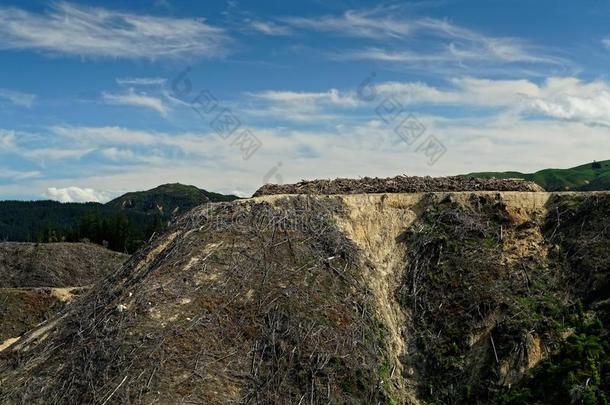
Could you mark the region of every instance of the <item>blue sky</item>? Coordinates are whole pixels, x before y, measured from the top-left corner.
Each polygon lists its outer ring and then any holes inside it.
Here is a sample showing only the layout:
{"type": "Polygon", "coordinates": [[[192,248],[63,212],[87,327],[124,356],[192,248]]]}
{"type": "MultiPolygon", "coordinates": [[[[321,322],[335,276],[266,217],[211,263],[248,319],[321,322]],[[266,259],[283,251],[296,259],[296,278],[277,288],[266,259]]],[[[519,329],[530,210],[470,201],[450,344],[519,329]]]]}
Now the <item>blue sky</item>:
{"type": "Polygon", "coordinates": [[[210,190],[248,195],[265,182],[290,182],[313,178],[408,175],[446,175],[485,170],[532,171],[548,167],[565,167],[610,158],[610,81],[607,68],[610,64],[610,3],[602,1],[499,1],[431,0],[388,3],[365,1],[205,1],[152,0],[135,2],[103,1],[77,2],[3,1],[0,10],[0,199],[56,199],[62,201],[105,201],[124,192],[145,189],[169,182],[193,184],[210,190]]]}

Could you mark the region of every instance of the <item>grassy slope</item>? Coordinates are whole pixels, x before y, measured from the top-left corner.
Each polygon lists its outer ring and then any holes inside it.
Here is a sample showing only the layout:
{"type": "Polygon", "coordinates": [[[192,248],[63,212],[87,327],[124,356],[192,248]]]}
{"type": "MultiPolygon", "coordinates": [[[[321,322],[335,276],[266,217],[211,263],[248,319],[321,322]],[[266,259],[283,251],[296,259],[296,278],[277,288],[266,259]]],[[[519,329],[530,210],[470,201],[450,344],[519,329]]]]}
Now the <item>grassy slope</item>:
{"type": "Polygon", "coordinates": [[[547,169],[532,173],[522,173],[513,171],[505,172],[480,172],[468,174],[464,176],[469,176],[483,178],[521,178],[535,182],[548,191],[559,191],[566,190],[583,191],[610,190],[610,160],[598,162],[602,167],[594,170],[591,163],[567,169],[547,169]]]}

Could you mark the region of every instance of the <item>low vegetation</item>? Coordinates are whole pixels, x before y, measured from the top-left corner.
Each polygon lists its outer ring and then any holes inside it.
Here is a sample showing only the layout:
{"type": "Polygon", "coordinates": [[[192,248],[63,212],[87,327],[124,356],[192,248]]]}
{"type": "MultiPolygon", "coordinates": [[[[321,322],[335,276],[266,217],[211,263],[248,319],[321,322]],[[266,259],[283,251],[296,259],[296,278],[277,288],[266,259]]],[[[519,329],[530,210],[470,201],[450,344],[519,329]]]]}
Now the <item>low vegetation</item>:
{"type": "Polygon", "coordinates": [[[535,223],[528,222],[507,207],[499,196],[472,195],[466,204],[455,201],[450,197],[438,202],[433,195],[424,201],[425,211],[404,235],[407,259],[407,268],[402,288],[397,293],[399,301],[412,314],[413,322],[409,332],[414,338],[414,356],[406,360],[422,372],[420,396],[432,403],[488,403],[496,397],[504,385],[515,384],[528,367],[537,360],[539,347],[546,347],[559,338],[562,309],[569,305],[569,299],[561,289],[563,274],[548,264],[536,244],[518,246],[520,240],[537,241],[535,223]]]}
{"type": "Polygon", "coordinates": [[[593,191],[610,190],[610,160],[595,162],[567,169],[546,169],[533,173],[524,173],[512,171],[506,172],[485,172],[471,173],[464,176],[468,177],[505,179],[514,178],[518,178],[534,182],[547,191],[593,191]]]}
{"type": "Polygon", "coordinates": [[[544,230],[550,244],[557,248],[552,251],[553,259],[566,275],[568,279],[563,287],[571,293],[574,310],[564,317],[563,332],[568,337],[554,346],[552,355],[535,369],[523,383],[513,388],[501,398],[501,402],[514,404],[529,403],[577,403],[590,405],[610,403],[610,255],[608,249],[610,245],[610,197],[605,196],[576,196],[567,200],[555,199],[544,230]]]}

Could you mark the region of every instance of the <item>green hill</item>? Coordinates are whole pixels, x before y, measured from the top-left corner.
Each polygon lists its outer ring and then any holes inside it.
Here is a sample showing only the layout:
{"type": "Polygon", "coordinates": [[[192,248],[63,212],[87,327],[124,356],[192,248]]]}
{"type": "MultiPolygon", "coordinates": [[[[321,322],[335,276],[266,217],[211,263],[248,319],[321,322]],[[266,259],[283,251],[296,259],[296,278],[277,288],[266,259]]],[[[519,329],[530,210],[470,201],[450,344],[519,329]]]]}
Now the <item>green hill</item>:
{"type": "Polygon", "coordinates": [[[113,250],[131,253],[148,240],[153,233],[164,230],[172,218],[198,205],[210,202],[230,201],[239,198],[233,195],[225,195],[206,191],[193,186],[177,184],[168,184],[146,191],[128,193],[105,204],[95,203],[62,203],[55,201],[0,201],[0,240],[23,242],[56,242],[61,241],[76,242],[84,240],[106,245],[113,250]]]}
{"type": "Polygon", "coordinates": [[[504,172],[481,172],[471,173],[463,176],[483,178],[497,178],[501,179],[512,178],[519,178],[535,182],[548,191],[595,191],[610,190],[610,160],[595,162],[567,169],[546,169],[533,173],[523,173],[514,171],[504,172]]]}
{"type": "Polygon", "coordinates": [[[159,213],[165,215],[171,215],[179,213],[208,202],[232,201],[239,198],[233,195],[225,195],[206,191],[190,185],[183,185],[178,183],[162,185],[147,191],[131,192],[123,195],[107,203],[106,205],[113,208],[152,214],[159,213]]]}

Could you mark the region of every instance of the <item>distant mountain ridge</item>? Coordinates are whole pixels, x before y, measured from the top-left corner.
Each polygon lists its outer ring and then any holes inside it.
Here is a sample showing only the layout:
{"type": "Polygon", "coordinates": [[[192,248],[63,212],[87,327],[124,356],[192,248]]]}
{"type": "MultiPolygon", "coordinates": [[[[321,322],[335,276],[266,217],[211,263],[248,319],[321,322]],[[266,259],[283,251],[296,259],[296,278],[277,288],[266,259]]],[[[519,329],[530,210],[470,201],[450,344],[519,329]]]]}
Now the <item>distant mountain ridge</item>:
{"type": "Polygon", "coordinates": [[[208,202],[213,202],[232,201],[240,197],[232,195],[226,195],[207,191],[191,185],[183,185],[179,183],[165,184],[146,191],[130,192],[114,199],[104,205],[118,209],[122,209],[147,213],[158,213],[173,215],[187,210],[208,202]]]}
{"type": "Polygon", "coordinates": [[[566,169],[546,169],[538,171],[534,173],[523,173],[514,171],[500,172],[480,172],[470,173],[462,176],[469,177],[506,179],[511,178],[518,178],[533,181],[548,191],[599,191],[610,190],[610,160],[594,162],[566,169]]]}
{"type": "Polygon", "coordinates": [[[162,231],[172,218],[204,203],[236,200],[237,196],[211,192],[189,185],[175,183],[162,185],[150,190],[127,193],[105,204],[95,203],[62,203],[55,201],[0,201],[0,240],[23,242],[52,242],[65,241],[74,242],[85,240],[105,245],[114,250],[131,253],[148,240],[154,232],[162,231]]]}

